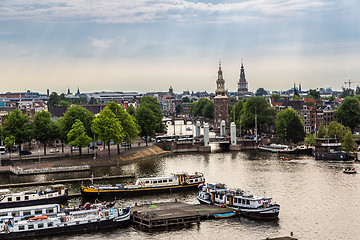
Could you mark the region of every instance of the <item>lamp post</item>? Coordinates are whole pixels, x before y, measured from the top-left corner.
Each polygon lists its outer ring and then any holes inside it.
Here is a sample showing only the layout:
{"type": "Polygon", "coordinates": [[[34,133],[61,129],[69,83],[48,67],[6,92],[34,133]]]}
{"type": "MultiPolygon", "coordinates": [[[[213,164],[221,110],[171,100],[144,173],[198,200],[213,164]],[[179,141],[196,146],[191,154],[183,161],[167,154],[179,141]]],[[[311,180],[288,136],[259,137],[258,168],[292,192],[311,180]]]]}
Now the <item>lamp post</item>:
{"type": "Polygon", "coordinates": [[[94,133],[94,144],[93,142],[94,156],[93,158],[95,161],[96,157],[96,153],[95,140],[95,131],[94,133]]]}

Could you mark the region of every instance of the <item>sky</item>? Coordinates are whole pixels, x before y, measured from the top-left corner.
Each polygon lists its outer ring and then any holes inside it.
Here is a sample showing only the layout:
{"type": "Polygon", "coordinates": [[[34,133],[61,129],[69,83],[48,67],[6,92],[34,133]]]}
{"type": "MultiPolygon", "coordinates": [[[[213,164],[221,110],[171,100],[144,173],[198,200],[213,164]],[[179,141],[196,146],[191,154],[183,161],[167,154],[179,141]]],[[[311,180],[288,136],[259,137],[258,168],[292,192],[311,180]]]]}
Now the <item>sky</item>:
{"type": "Polygon", "coordinates": [[[167,91],[171,85],[177,94],[187,90],[214,92],[216,88],[217,71],[220,59],[226,86],[227,91],[237,91],[241,63],[243,62],[250,92],[262,87],[267,90],[285,90],[301,83],[302,89],[332,88],[338,90],[345,86],[344,82],[351,79],[353,88],[360,83],[360,1],[352,0],[198,0],[0,0],[0,92],[19,92],[27,90],[43,93],[48,89],[52,92],[63,93],[69,88],[74,93],[79,88],[81,92],[108,91],[134,91],[142,93],[154,91],[167,91]]]}

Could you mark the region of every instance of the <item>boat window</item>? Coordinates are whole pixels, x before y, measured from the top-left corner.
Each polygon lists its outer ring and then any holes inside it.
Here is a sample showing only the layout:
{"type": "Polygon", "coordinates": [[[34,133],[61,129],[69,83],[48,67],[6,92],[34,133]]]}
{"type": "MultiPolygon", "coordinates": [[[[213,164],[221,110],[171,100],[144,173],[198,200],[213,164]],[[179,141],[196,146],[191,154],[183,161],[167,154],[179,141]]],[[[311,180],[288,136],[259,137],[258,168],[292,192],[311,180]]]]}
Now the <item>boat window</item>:
{"type": "Polygon", "coordinates": [[[46,213],[53,213],[53,211],[54,213],[53,208],[48,208],[47,210],[46,208],[46,213]]]}
{"type": "Polygon", "coordinates": [[[25,196],[25,200],[29,200],[29,196],[25,196]]]}
{"type": "Polygon", "coordinates": [[[38,228],[43,228],[44,226],[44,224],[43,223],[39,223],[38,226],[38,228]]]}
{"type": "Polygon", "coordinates": [[[0,213],[0,217],[3,216],[8,216],[8,213],[6,212],[2,212],[4,213],[0,213]]]}
{"type": "Polygon", "coordinates": [[[19,228],[20,232],[22,230],[25,230],[25,226],[24,225],[20,225],[19,228]]]}
{"type": "Polygon", "coordinates": [[[16,197],[16,201],[20,201],[20,197],[16,197]]]}
{"type": "Polygon", "coordinates": [[[164,183],[168,182],[166,181],[168,180],[163,180],[164,183]]]}
{"type": "Polygon", "coordinates": [[[28,229],[34,229],[34,225],[28,225],[28,229]]]}
{"type": "Polygon", "coordinates": [[[246,200],[246,204],[249,205],[250,203],[250,201],[248,200],[246,200]]]}
{"type": "Polygon", "coordinates": [[[146,181],[146,184],[150,183],[148,182],[150,181],[146,181]]]}
{"type": "Polygon", "coordinates": [[[20,216],[19,211],[14,211],[13,213],[12,211],[12,216],[15,217],[20,216]]]}
{"type": "Polygon", "coordinates": [[[11,202],[12,200],[12,198],[10,197],[8,197],[8,202],[11,202]]]}
{"type": "Polygon", "coordinates": [[[48,222],[48,225],[47,223],[48,227],[52,227],[53,226],[53,222],[48,222]]]}
{"type": "Polygon", "coordinates": [[[198,182],[198,179],[195,179],[195,182],[198,182]]]}
{"type": "Polygon", "coordinates": [[[162,180],[159,180],[158,183],[162,183],[162,180]]]}
{"type": "Polygon", "coordinates": [[[38,214],[42,214],[42,209],[36,209],[35,212],[36,216],[38,214]]]}
{"type": "Polygon", "coordinates": [[[242,204],[245,204],[246,203],[245,199],[242,199],[242,204]]]}
{"type": "Polygon", "coordinates": [[[193,180],[190,180],[190,183],[193,183],[193,180]]]}
{"type": "Polygon", "coordinates": [[[154,180],[153,183],[157,183],[158,182],[154,180]]]}
{"type": "Polygon", "coordinates": [[[31,215],[31,211],[29,210],[30,211],[25,211],[23,212],[23,216],[31,215]]]}
{"type": "Polygon", "coordinates": [[[169,182],[172,182],[172,179],[169,179],[169,182]]]}

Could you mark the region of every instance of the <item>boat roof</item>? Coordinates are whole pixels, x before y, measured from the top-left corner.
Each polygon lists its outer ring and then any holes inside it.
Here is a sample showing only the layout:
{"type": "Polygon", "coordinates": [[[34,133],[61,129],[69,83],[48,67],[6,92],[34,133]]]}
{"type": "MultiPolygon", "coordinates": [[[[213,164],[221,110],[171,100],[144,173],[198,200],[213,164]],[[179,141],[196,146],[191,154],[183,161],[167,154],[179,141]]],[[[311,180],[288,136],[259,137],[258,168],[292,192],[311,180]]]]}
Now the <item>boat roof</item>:
{"type": "Polygon", "coordinates": [[[176,176],[169,176],[165,177],[154,177],[142,178],[138,178],[138,180],[143,180],[141,181],[146,180],[159,180],[170,179],[179,178],[176,176]]]}
{"type": "Polygon", "coordinates": [[[0,213],[4,212],[15,211],[22,211],[27,210],[38,209],[51,208],[61,206],[58,204],[47,204],[45,205],[36,205],[32,206],[20,207],[10,208],[0,209],[0,213]]]}
{"type": "Polygon", "coordinates": [[[10,193],[10,190],[8,189],[0,189],[0,194],[9,193],[10,193]]]}

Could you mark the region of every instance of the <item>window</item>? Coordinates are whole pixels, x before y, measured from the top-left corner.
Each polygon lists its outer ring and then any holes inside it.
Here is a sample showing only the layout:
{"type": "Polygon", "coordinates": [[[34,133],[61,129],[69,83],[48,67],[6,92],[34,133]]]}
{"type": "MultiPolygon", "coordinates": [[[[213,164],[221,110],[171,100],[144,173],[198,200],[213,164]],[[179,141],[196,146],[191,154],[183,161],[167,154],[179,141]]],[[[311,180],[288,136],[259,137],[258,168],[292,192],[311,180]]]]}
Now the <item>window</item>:
{"type": "Polygon", "coordinates": [[[170,179],[169,178],[169,182],[172,182],[174,180],[170,179]]]}
{"type": "Polygon", "coordinates": [[[34,229],[34,225],[28,225],[28,229],[31,230],[29,229],[34,229]]]}
{"type": "Polygon", "coordinates": [[[6,212],[2,212],[4,213],[0,213],[0,217],[4,216],[8,216],[8,213],[6,212]]]}
{"type": "Polygon", "coordinates": [[[44,224],[43,223],[39,223],[38,226],[38,228],[43,228],[44,226],[44,224]]]}
{"type": "Polygon", "coordinates": [[[195,179],[195,182],[198,182],[198,179],[195,179]]]}
{"type": "Polygon", "coordinates": [[[14,211],[13,213],[12,211],[12,216],[15,217],[20,216],[20,215],[19,211],[14,211]]]}
{"type": "Polygon", "coordinates": [[[190,180],[190,183],[193,183],[193,180],[190,180]]]}
{"type": "Polygon", "coordinates": [[[49,226],[47,227],[52,227],[53,226],[53,222],[49,222],[47,225],[49,226]]]}
{"type": "Polygon", "coordinates": [[[146,184],[150,183],[148,182],[150,181],[146,181],[146,184]]]}
{"type": "Polygon", "coordinates": [[[16,197],[16,201],[20,201],[20,197],[16,197]]]}
{"type": "Polygon", "coordinates": [[[29,196],[25,196],[25,200],[29,200],[29,196]]]}
{"type": "Polygon", "coordinates": [[[159,180],[158,183],[162,183],[162,180],[159,180]]]}
{"type": "Polygon", "coordinates": [[[48,208],[47,210],[46,208],[46,213],[53,213],[53,211],[54,213],[53,208],[48,208]]]}
{"type": "Polygon", "coordinates": [[[24,230],[25,230],[25,226],[24,225],[20,225],[19,227],[19,231],[24,230]]]}
{"type": "Polygon", "coordinates": [[[31,215],[31,211],[29,209],[28,211],[24,211],[23,214],[23,216],[31,215]]]}
{"type": "Polygon", "coordinates": [[[165,183],[169,180],[163,180],[164,184],[165,183]]]}
{"type": "Polygon", "coordinates": [[[153,183],[157,183],[157,181],[153,181],[153,183]]]}
{"type": "Polygon", "coordinates": [[[10,197],[8,197],[8,202],[11,202],[12,200],[12,198],[10,197]]]}
{"type": "Polygon", "coordinates": [[[42,209],[36,209],[35,212],[36,215],[41,214],[42,214],[42,209]]]}

